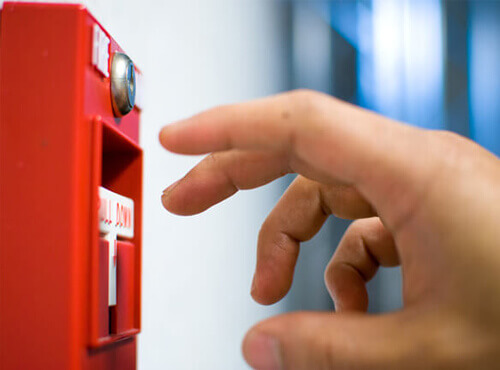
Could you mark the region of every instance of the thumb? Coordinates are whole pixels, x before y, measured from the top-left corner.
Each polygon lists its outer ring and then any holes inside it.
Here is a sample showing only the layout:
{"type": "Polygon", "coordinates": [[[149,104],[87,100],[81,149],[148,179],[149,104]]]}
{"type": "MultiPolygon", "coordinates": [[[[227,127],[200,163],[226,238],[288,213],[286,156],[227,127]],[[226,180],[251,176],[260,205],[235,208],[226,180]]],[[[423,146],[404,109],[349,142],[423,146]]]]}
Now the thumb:
{"type": "Polygon", "coordinates": [[[402,312],[386,315],[376,316],[354,313],[335,314],[331,313],[301,312],[278,316],[260,323],[249,331],[243,342],[243,354],[249,365],[258,370],[291,369],[295,370],[304,369],[371,369],[400,369],[425,368],[423,361],[426,357],[421,348],[429,348],[424,342],[426,337],[418,336],[417,325],[411,323],[402,312]]]}

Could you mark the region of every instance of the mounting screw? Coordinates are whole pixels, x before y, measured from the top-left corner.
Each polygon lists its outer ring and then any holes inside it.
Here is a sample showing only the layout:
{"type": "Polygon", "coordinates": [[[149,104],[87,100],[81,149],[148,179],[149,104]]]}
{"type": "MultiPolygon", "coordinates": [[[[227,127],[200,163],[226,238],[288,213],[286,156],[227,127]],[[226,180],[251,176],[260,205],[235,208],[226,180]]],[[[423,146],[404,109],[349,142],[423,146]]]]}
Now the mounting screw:
{"type": "Polygon", "coordinates": [[[133,109],[135,102],[136,85],[135,76],[135,69],[132,60],[127,55],[117,52],[112,56],[110,77],[111,87],[111,94],[113,110],[116,116],[122,116],[127,114],[133,109]]]}

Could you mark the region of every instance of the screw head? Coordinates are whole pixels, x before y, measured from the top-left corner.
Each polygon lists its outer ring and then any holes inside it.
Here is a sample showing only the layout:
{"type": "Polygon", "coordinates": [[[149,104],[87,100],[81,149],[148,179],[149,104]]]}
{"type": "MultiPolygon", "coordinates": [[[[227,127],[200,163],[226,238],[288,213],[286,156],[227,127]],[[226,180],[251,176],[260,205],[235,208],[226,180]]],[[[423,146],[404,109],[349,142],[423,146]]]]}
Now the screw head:
{"type": "Polygon", "coordinates": [[[136,87],[135,72],[135,68],[131,59],[124,53],[117,52],[112,56],[110,77],[111,91],[111,97],[113,109],[116,116],[122,116],[127,114],[133,109],[135,102],[136,87]]]}

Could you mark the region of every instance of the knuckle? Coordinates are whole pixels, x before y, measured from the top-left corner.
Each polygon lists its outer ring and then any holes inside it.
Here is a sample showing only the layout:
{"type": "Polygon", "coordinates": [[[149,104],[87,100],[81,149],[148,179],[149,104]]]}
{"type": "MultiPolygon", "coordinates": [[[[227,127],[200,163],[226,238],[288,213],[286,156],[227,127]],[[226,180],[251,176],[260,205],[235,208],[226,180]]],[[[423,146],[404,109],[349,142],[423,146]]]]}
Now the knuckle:
{"type": "Polygon", "coordinates": [[[354,221],[349,225],[345,233],[346,238],[347,237],[355,237],[361,233],[365,227],[366,224],[369,219],[359,219],[354,221]]]}
{"type": "Polygon", "coordinates": [[[441,159],[438,161],[441,172],[447,172],[455,173],[461,169],[475,167],[475,163],[477,159],[476,153],[478,146],[476,145],[470,140],[456,133],[449,131],[442,130],[440,131],[431,131],[430,134],[435,143],[436,157],[441,159]]]}
{"type": "Polygon", "coordinates": [[[328,207],[326,207],[331,213],[340,218],[355,219],[361,219],[367,217],[373,216],[376,214],[372,207],[354,186],[340,185],[334,187],[328,186],[330,187],[323,186],[322,189],[323,198],[328,207]]]}
{"type": "Polygon", "coordinates": [[[325,284],[329,289],[333,289],[334,288],[334,284],[333,283],[336,264],[335,262],[331,260],[328,264],[324,272],[324,280],[325,284]]]}
{"type": "Polygon", "coordinates": [[[314,100],[319,94],[319,93],[313,90],[307,89],[296,89],[296,90],[291,91],[290,96],[297,102],[308,100],[314,100]]]}
{"type": "Polygon", "coordinates": [[[300,89],[291,92],[288,106],[289,104],[291,110],[296,112],[299,116],[303,116],[309,119],[313,119],[319,115],[323,111],[324,107],[324,95],[318,92],[312,90],[304,89],[300,89]]]}
{"type": "Polygon", "coordinates": [[[435,136],[439,138],[442,142],[447,143],[455,143],[463,141],[465,138],[462,136],[454,132],[446,130],[438,130],[434,131],[431,131],[435,136]]]}
{"type": "Polygon", "coordinates": [[[464,149],[468,149],[472,143],[470,140],[456,133],[450,131],[442,130],[428,132],[434,138],[436,145],[440,151],[448,153],[448,158],[450,154],[460,154],[464,149]]]}
{"type": "Polygon", "coordinates": [[[282,254],[295,255],[299,252],[289,244],[291,240],[286,234],[274,229],[266,219],[261,227],[259,231],[258,240],[259,245],[266,246],[268,247],[268,253],[269,253],[267,257],[272,259],[284,255],[282,254]]]}

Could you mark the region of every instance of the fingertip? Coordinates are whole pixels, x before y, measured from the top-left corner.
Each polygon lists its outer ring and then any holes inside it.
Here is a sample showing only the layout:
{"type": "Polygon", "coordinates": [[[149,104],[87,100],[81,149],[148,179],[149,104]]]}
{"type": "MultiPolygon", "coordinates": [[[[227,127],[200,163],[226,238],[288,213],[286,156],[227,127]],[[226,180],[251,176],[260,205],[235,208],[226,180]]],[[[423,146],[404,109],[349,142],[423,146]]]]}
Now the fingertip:
{"type": "Polygon", "coordinates": [[[194,210],[187,208],[177,199],[169,195],[162,194],[161,199],[163,207],[169,212],[176,215],[181,216],[191,216],[201,212],[201,211],[194,210]]]}
{"type": "Polygon", "coordinates": [[[252,283],[251,287],[250,292],[251,295],[254,299],[255,300],[254,294],[255,294],[256,289],[255,274],[252,280],[252,283]]]}
{"type": "Polygon", "coordinates": [[[166,197],[168,197],[172,191],[176,188],[180,181],[181,180],[177,180],[169,186],[164,190],[162,195],[166,197]]]}
{"type": "Polygon", "coordinates": [[[286,293],[275,294],[271,295],[263,293],[262,293],[257,289],[256,289],[250,293],[255,302],[265,306],[269,306],[276,303],[282,299],[286,294],[286,293]]]}
{"type": "Polygon", "coordinates": [[[168,132],[169,126],[165,126],[160,130],[159,135],[159,141],[162,146],[167,149],[168,149],[168,136],[169,136],[168,132]]]}
{"type": "Polygon", "coordinates": [[[165,209],[166,210],[172,213],[176,213],[171,210],[170,202],[169,201],[170,199],[168,194],[163,193],[161,196],[161,200],[162,204],[165,209]]]}
{"type": "Polygon", "coordinates": [[[266,277],[268,278],[262,276],[262,272],[256,272],[253,279],[251,291],[250,293],[253,299],[259,304],[268,306],[276,303],[282,299],[288,292],[291,286],[291,282],[282,281],[278,278],[266,277]]]}
{"type": "Polygon", "coordinates": [[[258,289],[255,289],[251,291],[251,295],[254,301],[260,304],[265,306],[269,306],[279,301],[282,297],[272,297],[261,294],[258,289]]]}
{"type": "Polygon", "coordinates": [[[280,346],[278,340],[274,337],[256,328],[252,328],[245,336],[242,345],[242,351],[245,361],[253,368],[261,370],[277,370],[282,369],[282,364],[280,346]]]}
{"type": "MultiPolygon", "coordinates": [[[[162,204],[165,209],[171,213],[182,216],[193,215],[196,212],[189,212],[189,209],[186,209],[186,202],[180,201],[178,196],[174,196],[177,194],[177,189],[182,179],[176,181],[165,189],[162,194],[161,197],[162,204]]],[[[181,192],[181,198],[182,196],[182,190],[181,192]]]]}
{"type": "Polygon", "coordinates": [[[160,142],[163,147],[170,151],[177,152],[181,149],[179,146],[182,142],[185,135],[182,134],[185,130],[190,119],[184,119],[182,120],[176,121],[166,125],[160,130],[159,137],[160,142]]]}

